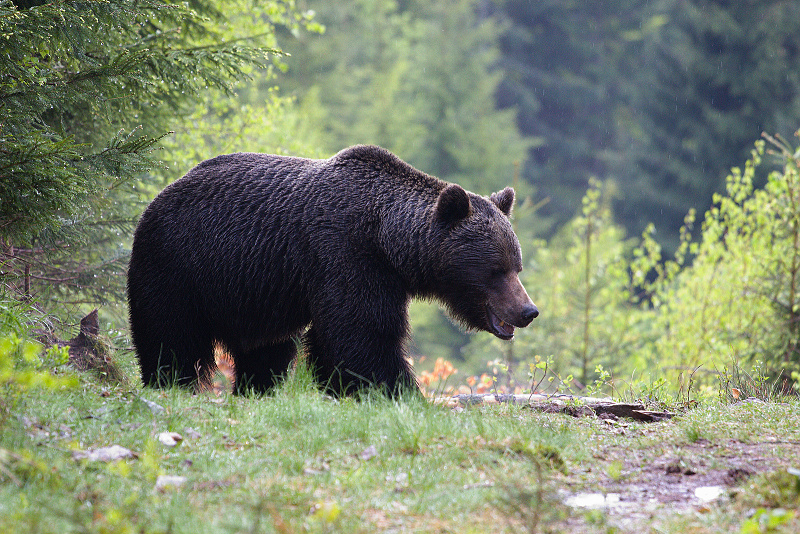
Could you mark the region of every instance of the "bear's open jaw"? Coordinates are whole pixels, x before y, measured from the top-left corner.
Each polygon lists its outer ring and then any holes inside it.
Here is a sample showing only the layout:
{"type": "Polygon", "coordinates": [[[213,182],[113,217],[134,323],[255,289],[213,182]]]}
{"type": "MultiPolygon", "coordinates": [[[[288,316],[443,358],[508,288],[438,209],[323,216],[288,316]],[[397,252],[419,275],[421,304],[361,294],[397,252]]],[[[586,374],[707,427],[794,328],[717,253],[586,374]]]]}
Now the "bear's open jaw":
{"type": "Polygon", "coordinates": [[[505,322],[497,316],[489,306],[487,306],[487,314],[491,328],[491,333],[500,338],[506,340],[512,339],[514,335],[514,326],[505,322]]]}

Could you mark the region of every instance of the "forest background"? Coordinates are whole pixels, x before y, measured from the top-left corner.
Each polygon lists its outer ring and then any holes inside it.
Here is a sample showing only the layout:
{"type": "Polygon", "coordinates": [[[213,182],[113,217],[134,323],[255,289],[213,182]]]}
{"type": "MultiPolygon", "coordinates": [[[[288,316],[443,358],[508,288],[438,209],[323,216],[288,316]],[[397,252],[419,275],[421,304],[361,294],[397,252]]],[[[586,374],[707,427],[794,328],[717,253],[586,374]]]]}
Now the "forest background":
{"type": "Polygon", "coordinates": [[[800,4],[794,1],[730,2],[707,0],[520,1],[516,0],[297,1],[199,0],[188,3],[117,0],[95,2],[0,0],[0,295],[3,336],[73,326],[88,310],[100,305],[103,329],[128,348],[124,293],[125,271],[134,222],[155,194],[201,160],[242,150],[325,158],[356,142],[380,144],[420,169],[484,195],[513,184],[519,199],[513,219],[524,256],[523,282],[542,313],[531,327],[518,332],[513,345],[459,331],[430,302],[412,305],[413,355],[424,369],[440,357],[453,363],[465,378],[488,372],[508,385],[525,384],[544,369],[559,382],[581,385],[615,376],[654,387],[693,375],[699,380],[731,365],[754,365],[791,386],[800,370],[800,181],[793,133],[800,127],[800,4]]]}

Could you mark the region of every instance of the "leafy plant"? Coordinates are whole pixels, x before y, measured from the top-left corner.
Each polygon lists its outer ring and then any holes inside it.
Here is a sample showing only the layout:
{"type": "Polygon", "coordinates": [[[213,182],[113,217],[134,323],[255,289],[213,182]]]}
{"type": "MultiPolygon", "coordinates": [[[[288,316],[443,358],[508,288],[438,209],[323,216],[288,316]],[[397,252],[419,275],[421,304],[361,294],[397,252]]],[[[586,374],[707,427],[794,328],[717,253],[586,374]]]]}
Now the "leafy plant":
{"type": "Polygon", "coordinates": [[[77,377],[71,374],[55,374],[54,372],[67,363],[68,352],[66,347],[52,346],[46,349],[42,344],[29,338],[27,316],[33,316],[35,312],[29,306],[0,298],[0,363],[0,430],[4,427],[14,405],[20,394],[32,388],[42,388],[59,390],[76,386],[78,382],[77,377]]]}
{"type": "Polygon", "coordinates": [[[734,168],[727,181],[727,195],[715,195],[715,205],[706,215],[703,223],[701,241],[681,247],[694,257],[691,265],[678,272],[669,264],[654,297],[659,313],[659,326],[665,330],[657,343],[657,355],[663,365],[671,365],[680,371],[703,366],[722,366],[733,360],[739,366],[745,362],[762,361],[768,374],[782,379],[781,388],[791,388],[790,377],[800,366],[800,178],[800,150],[794,151],[782,139],[766,136],[766,140],[758,141],[744,169],[734,168]],[[764,189],[754,190],[753,182],[757,167],[762,165],[768,144],[783,166],[782,171],[772,171],[764,189]]]}
{"type": "Polygon", "coordinates": [[[778,378],[770,379],[762,362],[756,360],[750,372],[744,370],[739,362],[733,360],[729,366],[724,367],[718,372],[719,386],[718,394],[720,402],[730,403],[754,398],[766,402],[771,402],[780,394],[781,388],[778,378]]]}
{"type": "MultiPolygon", "coordinates": [[[[554,375],[575,376],[579,389],[589,384],[598,365],[608,374],[602,381],[609,389],[613,388],[613,377],[625,375],[637,367],[642,347],[653,338],[651,312],[642,307],[637,280],[632,273],[634,243],[626,239],[623,229],[612,221],[611,203],[614,193],[612,185],[593,180],[583,200],[581,212],[564,231],[548,243],[537,246],[532,253],[532,258],[522,274],[526,288],[543,311],[534,324],[516,333],[514,349],[515,357],[524,365],[532,362],[535,354],[552,354],[549,370],[554,375]]],[[[652,268],[645,260],[657,264],[649,255],[641,254],[636,269],[648,271],[652,268]]],[[[486,355],[486,347],[477,339],[469,354],[482,349],[486,355]]]]}

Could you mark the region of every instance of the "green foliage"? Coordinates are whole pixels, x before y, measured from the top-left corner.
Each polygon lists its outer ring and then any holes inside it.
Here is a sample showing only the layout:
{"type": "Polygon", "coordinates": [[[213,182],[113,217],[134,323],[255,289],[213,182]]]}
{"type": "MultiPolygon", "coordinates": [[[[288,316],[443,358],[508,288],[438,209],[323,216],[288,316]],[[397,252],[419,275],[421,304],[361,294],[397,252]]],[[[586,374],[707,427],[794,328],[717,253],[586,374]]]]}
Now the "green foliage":
{"type": "Polygon", "coordinates": [[[659,327],[665,330],[657,344],[657,354],[662,365],[672,365],[684,369],[700,366],[721,368],[732,360],[740,365],[744,362],[763,361],[771,376],[789,376],[800,367],[800,293],[800,175],[797,170],[800,153],[777,139],[767,138],[783,166],[783,170],[771,172],[765,188],[754,190],[754,177],[765,153],[765,142],[759,140],[743,170],[735,167],[727,180],[727,195],[715,195],[715,206],[706,213],[700,241],[687,247],[694,258],[692,264],[676,274],[657,294],[659,305],[659,327]]]}
{"type": "MultiPolygon", "coordinates": [[[[315,114],[320,112],[309,105],[298,105],[295,98],[280,95],[277,88],[272,88],[265,96],[258,93],[249,96],[255,101],[248,103],[243,96],[235,99],[222,98],[218,93],[210,92],[197,103],[186,124],[176,129],[175,134],[164,140],[164,159],[173,170],[185,172],[195,164],[215,155],[236,152],[260,152],[322,158],[331,155],[325,151],[321,133],[312,127],[315,114]],[[263,96],[263,101],[254,100],[263,96]]],[[[152,197],[159,192],[163,182],[150,187],[143,186],[152,197]]]]}
{"type": "Polygon", "coordinates": [[[782,527],[786,527],[788,533],[792,519],[796,516],[796,512],[782,508],[768,509],[760,508],[755,511],[752,517],[743,522],[740,530],[740,534],[757,534],[783,531],[782,527]]]}
{"type": "Polygon", "coordinates": [[[44,347],[38,342],[19,337],[15,334],[7,334],[0,337],[0,388],[11,386],[22,390],[34,387],[41,387],[55,389],[77,385],[75,377],[57,377],[48,372],[52,367],[67,364],[68,352],[66,347],[52,346],[45,351],[44,347]]]}
{"type": "Polygon", "coordinates": [[[181,91],[197,92],[207,83],[228,84],[235,75],[242,75],[241,64],[258,60],[254,52],[230,47],[197,48],[206,33],[199,14],[182,7],[147,3],[113,2],[57,2],[19,10],[10,2],[3,2],[0,32],[4,35],[3,72],[8,73],[2,92],[4,158],[2,168],[3,188],[2,237],[7,240],[25,240],[54,222],[54,214],[73,219],[86,205],[88,196],[97,195],[103,188],[117,187],[134,174],[152,166],[146,154],[156,141],[145,132],[136,132],[137,123],[154,121],[150,107],[163,108],[165,99],[172,109],[179,107],[181,91]],[[133,125],[125,135],[119,128],[126,123],[133,125]],[[148,113],[148,121],[133,114],[148,113]]]}
{"type": "MultiPolygon", "coordinates": [[[[33,388],[42,388],[58,391],[77,386],[77,378],[69,373],[62,373],[68,358],[68,351],[66,347],[52,346],[46,349],[42,344],[31,339],[29,333],[31,319],[39,315],[36,311],[24,303],[19,303],[7,298],[0,292],[0,431],[4,428],[20,395],[33,388]]],[[[0,456],[0,469],[4,461],[0,456]]]]}
{"type": "Polygon", "coordinates": [[[691,404],[694,396],[707,394],[714,375],[720,375],[720,394],[729,400],[739,399],[729,392],[736,388],[739,396],[772,399],[776,394],[789,392],[800,375],[800,294],[800,178],[798,171],[800,152],[777,137],[758,142],[743,170],[735,167],[728,179],[728,194],[715,196],[715,207],[705,214],[700,240],[692,242],[693,212],[688,213],[674,258],[664,261],[650,225],[635,248],[611,218],[609,190],[595,181],[583,199],[583,213],[574,219],[570,227],[547,244],[539,244],[523,275],[526,287],[543,312],[531,327],[517,332],[512,351],[508,345],[485,336],[475,336],[465,351],[470,363],[467,372],[480,373],[480,362],[499,358],[513,374],[517,367],[534,369],[537,362],[547,361],[551,380],[576,375],[579,387],[589,386],[592,393],[602,390],[629,397],[667,399],[663,388],[668,382],[678,385],[675,400],[691,404]],[[783,169],[771,172],[765,188],[755,189],[752,183],[769,145],[783,169]],[[741,370],[753,366],[753,376],[741,370]],[[655,376],[647,376],[647,370],[658,370],[655,376]],[[543,361],[537,354],[550,355],[543,361]]]}

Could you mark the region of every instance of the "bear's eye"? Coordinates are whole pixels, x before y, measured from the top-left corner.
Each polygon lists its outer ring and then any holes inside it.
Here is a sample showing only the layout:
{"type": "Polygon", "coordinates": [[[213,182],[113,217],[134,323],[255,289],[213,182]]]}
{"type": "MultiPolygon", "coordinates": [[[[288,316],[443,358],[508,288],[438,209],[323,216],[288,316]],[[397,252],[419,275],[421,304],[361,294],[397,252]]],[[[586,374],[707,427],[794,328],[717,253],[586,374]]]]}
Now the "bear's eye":
{"type": "Polygon", "coordinates": [[[500,278],[505,274],[503,270],[498,269],[495,269],[491,270],[490,275],[492,279],[496,279],[500,278]]]}

